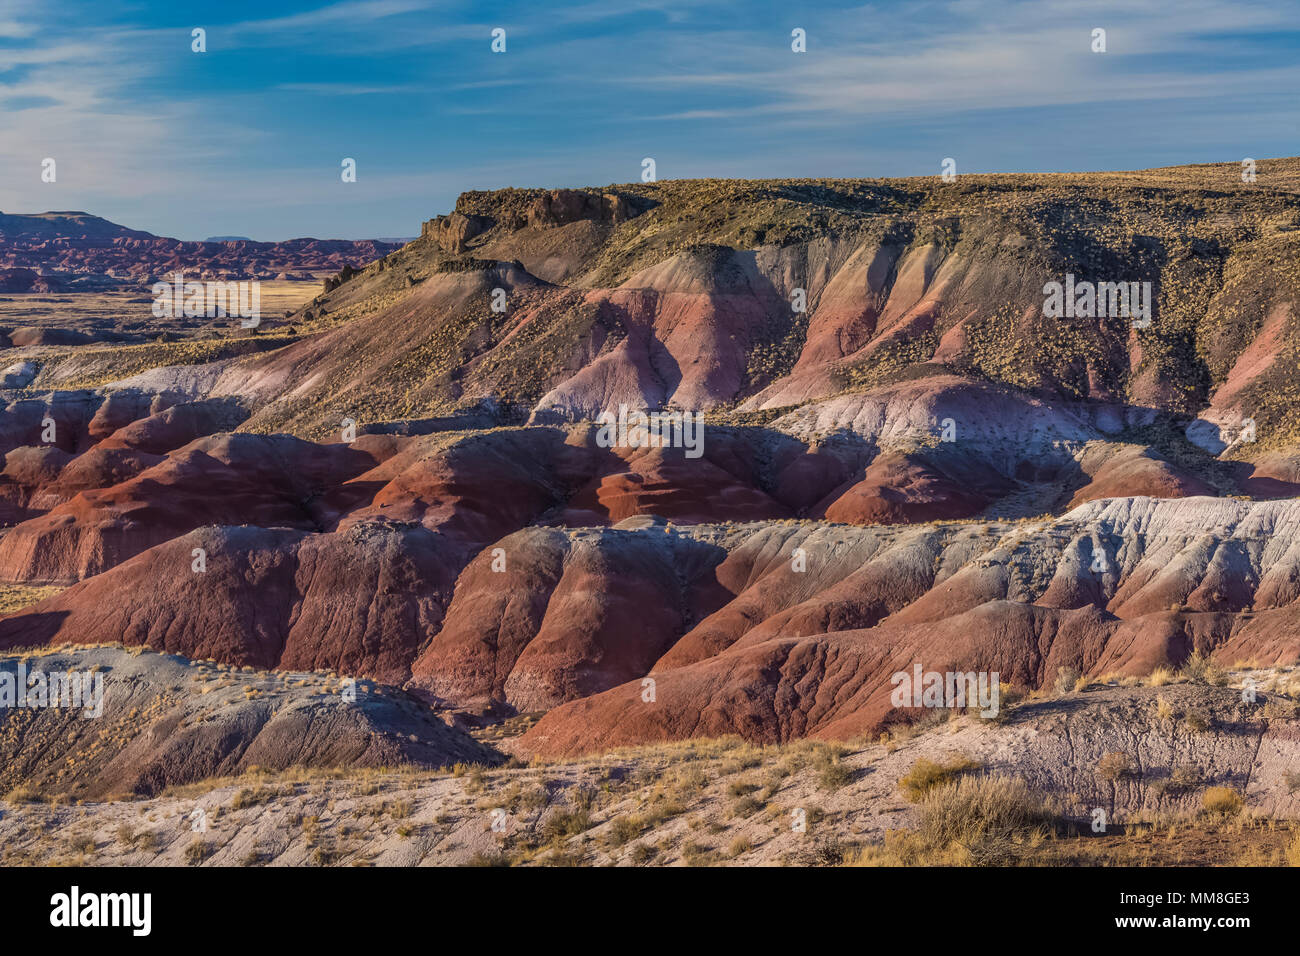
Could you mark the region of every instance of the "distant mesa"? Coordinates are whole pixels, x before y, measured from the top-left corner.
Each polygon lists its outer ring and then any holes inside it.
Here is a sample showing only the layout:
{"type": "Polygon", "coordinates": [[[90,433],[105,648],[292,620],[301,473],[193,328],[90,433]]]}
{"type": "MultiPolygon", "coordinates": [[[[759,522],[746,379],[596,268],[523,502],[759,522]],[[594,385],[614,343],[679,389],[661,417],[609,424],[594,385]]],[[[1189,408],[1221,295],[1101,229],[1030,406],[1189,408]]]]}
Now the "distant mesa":
{"type": "Polygon", "coordinates": [[[316,274],[334,274],[347,264],[372,262],[401,247],[401,241],[298,238],[277,242],[258,242],[242,236],[215,236],[200,242],[179,240],[125,227],[82,211],[52,211],[35,214],[0,214],[0,292],[89,291],[118,288],[134,288],[179,271],[191,274],[194,278],[241,277],[268,280],[283,276],[299,280],[313,280],[316,274]]]}
{"type": "Polygon", "coordinates": [[[61,287],[59,282],[53,278],[41,275],[34,270],[23,268],[0,269],[0,292],[11,293],[38,292],[51,292],[60,291],[61,287]]]}

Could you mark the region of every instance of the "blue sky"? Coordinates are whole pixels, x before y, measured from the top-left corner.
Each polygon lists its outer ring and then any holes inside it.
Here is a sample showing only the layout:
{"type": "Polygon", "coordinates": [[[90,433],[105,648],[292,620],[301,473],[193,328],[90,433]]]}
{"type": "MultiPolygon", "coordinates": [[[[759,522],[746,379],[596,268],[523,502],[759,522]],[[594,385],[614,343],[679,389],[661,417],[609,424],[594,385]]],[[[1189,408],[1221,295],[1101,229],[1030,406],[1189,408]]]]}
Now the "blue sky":
{"type": "Polygon", "coordinates": [[[655,157],[659,179],[706,177],[853,177],[933,175],[950,155],[961,172],[1089,171],[1300,154],[1300,2],[1296,0],[971,0],[859,3],[591,0],[569,4],[406,0],[160,2],[156,0],[0,0],[0,210],[83,209],[132,227],[188,239],[233,234],[262,238],[414,236],[422,220],[449,210],[461,190],[507,186],[602,185],[639,179],[642,157],[655,157]],[[40,163],[47,156],[57,161],[57,183],[41,183],[40,163]],[[790,33],[796,26],[807,31],[807,53],[792,53],[790,33]],[[357,183],[340,182],[342,158],[357,159],[357,183]],[[191,29],[207,29],[207,53],[191,53],[191,29]],[[1092,29],[1106,29],[1107,53],[1091,53],[1092,29]],[[490,50],[494,27],[507,30],[504,55],[490,50]]]}

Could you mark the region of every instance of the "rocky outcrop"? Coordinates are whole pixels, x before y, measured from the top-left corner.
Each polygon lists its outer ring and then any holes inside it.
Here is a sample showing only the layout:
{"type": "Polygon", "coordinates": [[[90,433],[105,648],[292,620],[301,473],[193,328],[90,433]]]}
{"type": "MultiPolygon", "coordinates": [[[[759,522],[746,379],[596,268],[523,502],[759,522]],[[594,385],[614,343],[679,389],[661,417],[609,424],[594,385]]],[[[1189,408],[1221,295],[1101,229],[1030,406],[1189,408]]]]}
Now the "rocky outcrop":
{"type": "Polygon", "coordinates": [[[345,264],[335,275],[327,277],[323,280],[323,291],[326,293],[333,291],[359,274],[359,271],[350,264],[345,264]]]}
{"type": "Polygon", "coordinates": [[[486,217],[467,215],[458,212],[454,212],[447,216],[440,216],[425,222],[422,227],[422,237],[433,240],[447,253],[457,255],[465,252],[469,241],[482,233],[492,225],[492,220],[486,217]]]}
{"type": "Polygon", "coordinates": [[[533,226],[559,226],[583,220],[606,222],[616,225],[634,217],[640,211],[634,201],[627,197],[616,193],[599,194],[581,190],[559,189],[543,193],[534,200],[527,213],[527,224],[533,226]]]}

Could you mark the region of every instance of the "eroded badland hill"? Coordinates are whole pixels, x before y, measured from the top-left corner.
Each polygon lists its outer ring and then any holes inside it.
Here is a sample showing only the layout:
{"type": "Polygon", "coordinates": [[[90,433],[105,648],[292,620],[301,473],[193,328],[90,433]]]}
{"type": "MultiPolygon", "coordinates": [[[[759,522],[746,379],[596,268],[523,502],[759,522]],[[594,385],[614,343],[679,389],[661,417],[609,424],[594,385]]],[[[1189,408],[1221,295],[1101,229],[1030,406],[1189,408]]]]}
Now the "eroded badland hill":
{"type": "MultiPolygon", "coordinates": [[[[973,764],[945,788],[1026,784],[1055,801],[1046,831],[1023,799],[1024,838],[1060,854],[1093,807],[1156,826],[1206,811],[1206,792],[1220,786],[1244,799],[1246,817],[1214,811],[1221,826],[1264,834],[1264,821],[1295,818],[1294,668],[1300,657],[1300,159],[1263,160],[1250,184],[1235,163],[1118,173],[877,180],[681,181],[582,189],[469,192],[410,244],[331,278],[317,297],[244,328],[234,319],[171,319],[156,337],[43,326],[7,332],[0,420],[0,578],[14,595],[0,624],[0,652],[90,654],[71,645],[116,645],[114,671],[135,676],[112,742],[62,743],[23,775],[37,796],[92,800],[129,792],[159,821],[183,808],[165,790],[213,777],[304,768],[400,766],[401,824],[333,780],[216,786],[214,801],[265,785],[271,806],[319,821],[343,802],[367,819],[370,861],[668,861],[709,853],[758,862],[800,862],[810,849],[779,815],[813,802],[818,767],[848,762],[852,781],[825,798],[843,858],[934,862],[948,844],[920,845],[936,812],[908,803],[897,781],[952,740],[973,764]],[[630,784],[700,740],[788,770],[741,825],[711,771],[668,832],[629,822],[659,798],[630,784]],[[996,673],[1019,718],[962,722],[908,737],[928,713],[891,701],[894,674],[925,671],[996,673]],[[614,440],[599,416],[634,411],[698,414],[666,448],[614,440]],[[531,814],[527,838],[483,829],[480,803],[510,786],[531,814]],[[215,711],[181,673],[196,658],[228,676],[215,711]],[[337,711],[312,695],[350,679],[374,683],[374,693],[337,711]],[[1131,762],[1101,786],[1096,765],[1112,752],[1131,762]],[[472,791],[450,765],[496,767],[472,791]],[[1196,679],[1165,693],[1150,675],[1182,670],[1196,679]],[[572,833],[549,821],[556,808],[589,815],[572,833]],[[895,817],[922,836],[882,843],[895,817]],[[1209,721],[1190,733],[1165,708],[1209,721]],[[1277,682],[1247,702],[1250,675],[1277,682]]],[[[239,837],[194,852],[168,838],[148,852],[103,839],[136,804],[26,808],[48,827],[73,827],[113,862],[177,861],[186,853],[301,863],[322,848],[241,811],[239,837]]],[[[1286,856],[1272,836],[1249,843],[1267,860],[1286,856]]],[[[347,860],[346,823],[324,861],[347,860]]],[[[7,716],[0,731],[20,741],[23,727],[7,716]]]]}

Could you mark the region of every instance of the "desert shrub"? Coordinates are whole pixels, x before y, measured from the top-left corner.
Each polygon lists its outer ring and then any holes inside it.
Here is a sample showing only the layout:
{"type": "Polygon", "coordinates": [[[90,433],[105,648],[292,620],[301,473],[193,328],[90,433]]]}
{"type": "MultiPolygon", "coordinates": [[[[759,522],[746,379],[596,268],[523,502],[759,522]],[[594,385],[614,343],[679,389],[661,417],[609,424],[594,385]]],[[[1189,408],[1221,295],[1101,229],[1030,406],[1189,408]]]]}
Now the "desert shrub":
{"type": "Polygon", "coordinates": [[[1108,752],[1100,760],[1097,767],[1097,774],[1104,779],[1114,783],[1131,771],[1131,761],[1127,754],[1119,752],[1108,752]]]}
{"type": "Polygon", "coordinates": [[[631,859],[634,864],[639,865],[644,865],[648,863],[658,854],[658,850],[655,846],[644,843],[640,843],[633,847],[631,853],[631,859]]]}
{"type": "Polygon", "coordinates": [[[736,858],[752,850],[754,845],[747,837],[741,836],[734,839],[730,845],[728,851],[728,855],[732,858],[736,858]]]}
{"type": "Polygon", "coordinates": [[[556,849],[538,859],[541,864],[548,867],[579,867],[585,864],[585,856],[580,852],[572,852],[556,849]]]}
{"type": "Polygon", "coordinates": [[[837,790],[846,785],[854,778],[854,770],[844,762],[840,755],[819,755],[816,765],[818,783],[824,790],[837,790]]]}
{"type": "Polygon", "coordinates": [[[242,809],[271,801],[278,795],[275,789],[264,787],[259,787],[254,789],[243,788],[237,792],[231,801],[230,808],[234,810],[242,809]]]}
{"type": "Polygon", "coordinates": [[[852,844],[846,844],[835,837],[831,837],[818,841],[814,848],[812,855],[814,865],[823,866],[840,866],[844,865],[853,848],[852,844]]]}
{"type": "Polygon", "coordinates": [[[333,848],[320,847],[313,851],[312,857],[313,863],[318,866],[331,866],[339,862],[342,856],[340,852],[333,848]]]}
{"type": "Polygon", "coordinates": [[[755,751],[740,751],[723,762],[719,769],[720,776],[728,776],[760,766],[762,761],[761,756],[755,751]]]}
{"type": "Polygon", "coordinates": [[[1076,689],[1082,677],[1081,672],[1073,666],[1063,666],[1058,668],[1054,689],[1056,696],[1064,695],[1076,689]]]}
{"type": "Polygon", "coordinates": [[[1209,659],[1198,649],[1187,659],[1180,672],[1190,680],[1197,681],[1203,680],[1210,665],[1209,659]]]}
{"type": "Polygon", "coordinates": [[[545,786],[538,786],[522,793],[520,799],[520,803],[523,808],[529,810],[537,810],[544,806],[549,801],[549,792],[545,786]]]}
{"type": "Polygon", "coordinates": [[[696,765],[689,765],[677,773],[675,784],[680,790],[688,792],[695,792],[704,788],[708,783],[709,779],[703,768],[696,765]]]}
{"type": "Polygon", "coordinates": [[[1238,792],[1227,787],[1210,787],[1205,792],[1202,799],[1202,805],[1207,813],[1223,816],[1232,816],[1240,812],[1244,804],[1243,797],[1238,792]]]}
{"type": "Polygon", "coordinates": [[[1024,691],[1021,687],[1005,682],[999,682],[999,694],[1000,712],[1005,712],[1007,708],[1023,700],[1026,695],[1024,691]]]}
{"type": "Polygon", "coordinates": [[[912,803],[920,802],[931,790],[940,785],[948,783],[960,776],[980,769],[980,764],[965,757],[956,757],[946,765],[924,758],[919,758],[908,773],[899,779],[899,787],[912,803]]]}
{"type": "Polygon", "coordinates": [[[955,780],[936,789],[921,803],[919,834],[931,846],[944,846],[955,842],[969,849],[978,861],[982,859],[992,862],[996,847],[1015,836],[1040,831],[1045,835],[1051,816],[1023,780],[996,776],[955,780]]]}
{"type": "Polygon", "coordinates": [[[1148,678],[1148,685],[1154,687],[1164,686],[1171,683],[1174,677],[1173,671],[1166,667],[1158,667],[1152,671],[1148,678]]]}
{"type": "Polygon", "coordinates": [[[203,862],[210,854],[210,845],[205,841],[196,839],[186,847],[184,854],[186,861],[191,865],[197,865],[203,862]]]}
{"type": "Polygon", "coordinates": [[[1163,694],[1157,696],[1156,705],[1156,715],[1159,720],[1163,722],[1171,722],[1176,714],[1176,709],[1167,701],[1163,694]]]}
{"type": "Polygon", "coordinates": [[[1055,818],[1022,780],[997,776],[962,777],[936,786],[927,792],[920,804],[920,823],[916,831],[889,831],[883,846],[868,847],[848,858],[848,865],[871,866],[920,866],[939,865],[980,866],[1013,864],[1048,836],[1055,826],[1055,818]]]}
{"type": "Polygon", "coordinates": [[[44,802],[44,798],[35,787],[27,784],[22,784],[8,792],[4,798],[5,801],[13,804],[22,803],[31,803],[44,802]]]}
{"type": "Polygon", "coordinates": [[[675,800],[666,798],[661,799],[655,798],[642,814],[642,821],[648,828],[655,828],[668,819],[685,813],[687,809],[685,805],[675,800]]]}
{"type": "Polygon", "coordinates": [[[1183,718],[1185,726],[1192,732],[1197,733],[1202,733],[1209,729],[1211,725],[1211,719],[1204,711],[1196,710],[1191,710],[1183,718]]]}
{"type": "Polygon", "coordinates": [[[551,815],[547,820],[543,828],[543,836],[549,840],[564,839],[578,834],[588,829],[591,824],[589,812],[582,810],[566,811],[562,810],[551,815]]]}
{"type": "Polygon", "coordinates": [[[1300,703],[1286,699],[1276,694],[1270,694],[1265,700],[1262,716],[1269,719],[1287,719],[1300,717],[1300,703]]]}
{"type": "Polygon", "coordinates": [[[1198,650],[1186,661],[1181,671],[1182,675],[1193,681],[1204,683],[1214,686],[1225,686],[1228,682],[1227,674],[1212,662],[1209,657],[1198,650]]]}
{"type": "Polygon", "coordinates": [[[1171,785],[1180,789],[1189,789],[1199,785],[1202,781],[1202,775],[1200,769],[1193,765],[1181,765],[1174,768],[1171,774],[1170,781],[1171,785]]]}
{"type": "Polygon", "coordinates": [[[682,849],[683,861],[690,866],[706,866],[711,865],[715,858],[713,850],[705,845],[692,841],[684,845],[682,849]]]}
{"type": "Polygon", "coordinates": [[[628,816],[615,819],[608,830],[607,839],[612,846],[621,846],[636,838],[642,831],[642,823],[638,818],[628,816]]]}

